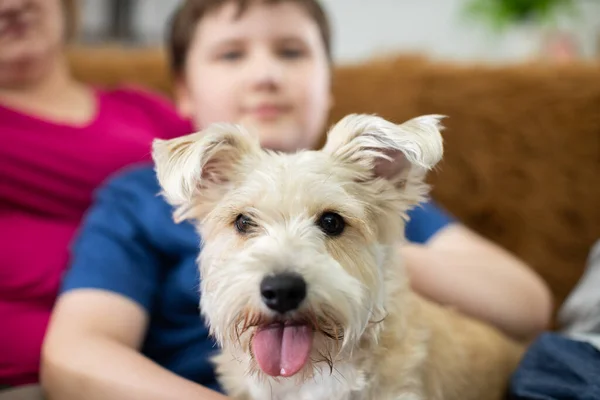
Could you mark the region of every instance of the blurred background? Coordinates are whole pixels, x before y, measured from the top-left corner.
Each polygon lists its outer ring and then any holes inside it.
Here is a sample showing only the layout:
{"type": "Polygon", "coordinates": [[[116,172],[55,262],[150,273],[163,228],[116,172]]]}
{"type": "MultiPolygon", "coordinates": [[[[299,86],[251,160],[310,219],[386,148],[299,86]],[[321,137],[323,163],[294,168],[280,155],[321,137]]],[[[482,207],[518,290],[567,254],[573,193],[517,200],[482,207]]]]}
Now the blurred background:
{"type": "MultiPolygon", "coordinates": [[[[600,0],[368,0],[321,0],[330,13],[333,25],[335,58],[339,63],[354,63],[382,54],[401,52],[421,53],[431,57],[470,62],[510,63],[541,59],[564,62],[576,59],[600,59],[600,0]]],[[[83,0],[82,11],[83,23],[80,41],[92,45],[111,41],[133,46],[156,46],[162,44],[166,22],[180,0],[83,0]]]]}

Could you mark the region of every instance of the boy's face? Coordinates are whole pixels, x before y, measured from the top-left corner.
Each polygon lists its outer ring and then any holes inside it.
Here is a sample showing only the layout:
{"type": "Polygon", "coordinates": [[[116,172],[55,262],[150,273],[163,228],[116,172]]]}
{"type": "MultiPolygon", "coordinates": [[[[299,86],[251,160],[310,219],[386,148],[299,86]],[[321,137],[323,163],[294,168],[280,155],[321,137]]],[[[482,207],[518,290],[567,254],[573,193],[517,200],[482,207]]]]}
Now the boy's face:
{"type": "Polygon", "coordinates": [[[330,71],[327,56],[318,26],[300,6],[290,1],[272,5],[258,3],[250,6],[240,18],[236,18],[237,6],[233,3],[228,3],[204,17],[198,25],[190,47],[183,79],[178,86],[178,101],[181,112],[193,120],[197,129],[202,129],[212,122],[231,122],[240,123],[258,132],[263,147],[284,151],[292,151],[304,148],[313,148],[318,142],[326,123],[330,105],[330,71]]]}

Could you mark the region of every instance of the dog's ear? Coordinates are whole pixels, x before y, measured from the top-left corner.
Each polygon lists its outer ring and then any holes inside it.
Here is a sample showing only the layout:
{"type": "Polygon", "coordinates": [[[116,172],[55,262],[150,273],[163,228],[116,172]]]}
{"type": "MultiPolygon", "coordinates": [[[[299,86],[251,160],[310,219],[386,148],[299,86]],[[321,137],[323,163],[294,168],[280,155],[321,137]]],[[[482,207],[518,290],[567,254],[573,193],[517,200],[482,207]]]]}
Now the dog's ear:
{"type": "Polygon", "coordinates": [[[152,157],[154,161],[158,182],[162,189],[162,194],[171,205],[180,207],[179,214],[183,212],[182,208],[190,207],[195,200],[201,196],[203,200],[216,200],[225,193],[235,178],[241,174],[241,164],[243,159],[260,151],[260,146],[257,138],[251,135],[240,126],[232,124],[213,124],[203,131],[167,140],[155,139],[152,144],[152,157]]]}
{"type": "Polygon", "coordinates": [[[387,179],[399,186],[403,186],[406,178],[411,170],[425,172],[431,169],[441,160],[443,153],[441,115],[425,115],[407,121],[401,124],[395,124],[376,115],[352,114],[345,117],[332,127],[328,134],[327,140],[323,150],[338,161],[358,166],[371,177],[378,177],[387,179]]]}

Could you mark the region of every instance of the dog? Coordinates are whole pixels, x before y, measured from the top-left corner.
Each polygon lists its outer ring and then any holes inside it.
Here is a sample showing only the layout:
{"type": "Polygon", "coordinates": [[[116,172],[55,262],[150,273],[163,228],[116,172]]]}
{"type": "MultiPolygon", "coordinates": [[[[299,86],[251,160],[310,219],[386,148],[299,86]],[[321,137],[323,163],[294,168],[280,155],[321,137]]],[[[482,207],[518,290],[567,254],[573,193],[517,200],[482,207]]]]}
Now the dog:
{"type": "Polygon", "coordinates": [[[430,191],[425,176],[443,158],[442,115],[422,115],[397,125],[377,115],[354,114],[344,117],[330,128],[323,149],[287,154],[261,149],[258,138],[237,124],[216,123],[197,133],[169,140],[154,140],[151,152],[162,194],[173,207],[175,221],[192,220],[202,239],[198,260],[201,277],[201,312],[221,350],[214,360],[219,382],[231,398],[251,400],[342,400],[500,399],[504,395],[510,375],[522,356],[523,348],[495,328],[423,298],[411,290],[400,252],[408,211],[423,201],[430,191]]]}

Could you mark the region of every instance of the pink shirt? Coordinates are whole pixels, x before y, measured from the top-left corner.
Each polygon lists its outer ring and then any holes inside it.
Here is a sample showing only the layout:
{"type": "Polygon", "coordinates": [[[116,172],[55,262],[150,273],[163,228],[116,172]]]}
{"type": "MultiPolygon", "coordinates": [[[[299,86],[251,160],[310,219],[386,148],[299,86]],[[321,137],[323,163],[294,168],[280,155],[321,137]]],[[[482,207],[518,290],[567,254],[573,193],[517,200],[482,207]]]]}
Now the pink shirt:
{"type": "Polygon", "coordinates": [[[191,125],[178,117],[169,103],[156,95],[136,89],[121,89],[111,91],[97,90],[98,109],[95,118],[85,127],[76,127],[49,122],[0,106],[0,384],[16,385],[37,382],[42,341],[63,272],[68,264],[68,248],[82,218],[92,199],[93,192],[107,177],[126,165],[150,160],[150,145],[153,138],[175,137],[192,131],[191,125]]]}

